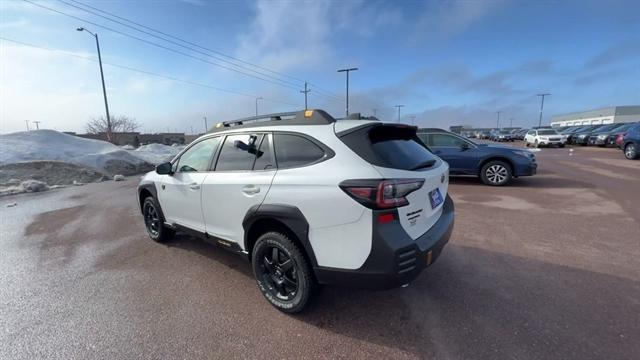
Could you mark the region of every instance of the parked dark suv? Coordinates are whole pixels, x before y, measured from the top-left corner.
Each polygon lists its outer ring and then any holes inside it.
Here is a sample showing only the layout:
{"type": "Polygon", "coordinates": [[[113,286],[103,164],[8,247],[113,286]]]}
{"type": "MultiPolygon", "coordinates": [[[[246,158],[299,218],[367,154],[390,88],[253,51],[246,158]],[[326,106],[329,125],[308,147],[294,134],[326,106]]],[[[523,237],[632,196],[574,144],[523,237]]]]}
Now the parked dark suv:
{"type": "Polygon", "coordinates": [[[531,151],[510,146],[494,144],[480,144],[441,129],[418,129],[418,136],[434,153],[444,160],[449,163],[451,175],[472,175],[479,176],[484,183],[488,185],[498,186],[507,184],[514,177],[535,175],[537,168],[535,156],[531,151]]]}
{"type": "Polygon", "coordinates": [[[623,137],[621,143],[621,147],[624,152],[626,158],[632,160],[638,159],[640,156],[640,123],[636,123],[636,124],[628,129],[626,133],[623,137]]]}

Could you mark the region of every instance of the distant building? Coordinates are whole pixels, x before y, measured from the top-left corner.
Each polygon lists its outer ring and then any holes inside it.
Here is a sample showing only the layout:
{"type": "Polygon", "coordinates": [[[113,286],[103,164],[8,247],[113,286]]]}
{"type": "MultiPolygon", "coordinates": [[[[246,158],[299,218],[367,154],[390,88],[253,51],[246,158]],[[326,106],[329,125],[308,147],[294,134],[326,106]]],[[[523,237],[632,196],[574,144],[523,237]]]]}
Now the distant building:
{"type": "Polygon", "coordinates": [[[158,143],[168,145],[175,144],[173,143],[180,144],[186,144],[186,135],[183,133],[159,133],[157,134],[140,134],[139,137],[140,143],[146,144],[153,143],[158,143]]]}
{"type": "Polygon", "coordinates": [[[554,127],[565,126],[588,125],[596,125],[640,121],[640,105],[634,106],[617,106],[598,109],[561,115],[552,117],[550,125],[554,127]]]}
{"type": "MultiPolygon", "coordinates": [[[[113,132],[112,135],[112,143],[116,145],[130,145],[135,147],[139,146],[140,142],[139,138],[140,134],[139,132],[113,132]]],[[[98,140],[107,141],[107,136],[106,132],[101,132],[94,134],[77,134],[73,133],[73,135],[84,138],[90,139],[94,139],[98,140]]]]}

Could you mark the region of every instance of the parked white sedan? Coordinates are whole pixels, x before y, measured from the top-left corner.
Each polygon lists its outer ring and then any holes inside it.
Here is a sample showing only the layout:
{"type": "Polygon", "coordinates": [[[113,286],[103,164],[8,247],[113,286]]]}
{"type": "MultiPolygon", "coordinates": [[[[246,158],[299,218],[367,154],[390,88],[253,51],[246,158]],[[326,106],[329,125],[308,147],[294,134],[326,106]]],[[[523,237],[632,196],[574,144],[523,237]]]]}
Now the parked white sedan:
{"type": "Polygon", "coordinates": [[[527,132],[524,139],[526,147],[533,145],[535,148],[543,146],[551,146],[555,145],[561,148],[565,146],[566,141],[565,137],[558,133],[553,129],[532,129],[527,132]]]}

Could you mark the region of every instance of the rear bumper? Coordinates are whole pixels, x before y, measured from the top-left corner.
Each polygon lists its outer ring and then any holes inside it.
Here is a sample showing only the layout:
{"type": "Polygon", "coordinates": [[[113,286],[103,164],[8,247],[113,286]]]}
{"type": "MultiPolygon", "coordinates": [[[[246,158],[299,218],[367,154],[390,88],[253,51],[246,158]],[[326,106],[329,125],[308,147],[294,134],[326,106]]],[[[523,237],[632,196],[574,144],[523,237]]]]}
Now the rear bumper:
{"type": "MultiPolygon", "coordinates": [[[[414,279],[427,267],[432,265],[439,256],[450,237],[454,224],[454,205],[452,199],[447,195],[440,218],[426,233],[414,240],[409,237],[397,220],[386,224],[378,224],[374,222],[371,253],[361,268],[352,270],[318,267],[314,269],[316,277],[319,283],[372,289],[388,289],[400,286],[408,283],[414,279]]],[[[397,219],[397,210],[393,210],[397,219]]],[[[374,217],[380,214],[374,212],[374,217]]]]}

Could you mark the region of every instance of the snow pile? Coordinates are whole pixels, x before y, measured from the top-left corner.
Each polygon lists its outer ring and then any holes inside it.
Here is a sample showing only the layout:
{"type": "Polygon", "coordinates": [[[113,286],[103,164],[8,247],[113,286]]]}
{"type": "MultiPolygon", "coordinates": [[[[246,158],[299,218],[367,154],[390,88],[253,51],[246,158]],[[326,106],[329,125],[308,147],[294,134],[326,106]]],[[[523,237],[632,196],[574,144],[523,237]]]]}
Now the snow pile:
{"type": "Polygon", "coordinates": [[[147,162],[152,164],[157,165],[161,163],[170,161],[171,159],[181,151],[184,146],[170,146],[162,144],[150,144],[144,145],[133,151],[129,151],[134,155],[142,159],[147,162]]]}
{"type": "Polygon", "coordinates": [[[57,161],[74,164],[84,167],[95,169],[105,174],[134,174],[152,169],[149,163],[142,158],[134,156],[131,151],[124,150],[116,145],[100,140],[86,139],[62,133],[52,130],[38,130],[0,135],[0,165],[34,161],[57,161]]]}
{"type": "Polygon", "coordinates": [[[29,180],[21,182],[20,184],[6,187],[0,187],[0,195],[8,195],[29,192],[40,192],[49,190],[49,186],[45,183],[37,180],[29,180]]]}

